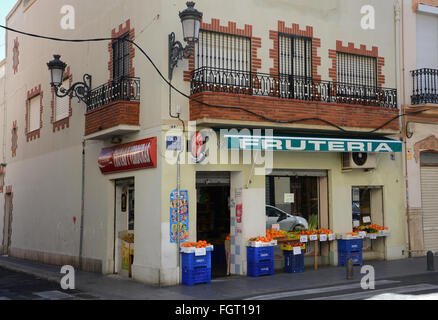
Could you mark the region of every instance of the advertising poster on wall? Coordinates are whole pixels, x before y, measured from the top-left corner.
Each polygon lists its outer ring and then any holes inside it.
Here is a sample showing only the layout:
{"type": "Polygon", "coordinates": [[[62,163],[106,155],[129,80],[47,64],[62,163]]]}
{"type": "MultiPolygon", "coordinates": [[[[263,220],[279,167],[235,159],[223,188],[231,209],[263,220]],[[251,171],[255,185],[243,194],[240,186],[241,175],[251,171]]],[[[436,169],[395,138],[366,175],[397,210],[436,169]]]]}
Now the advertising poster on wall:
{"type": "Polygon", "coordinates": [[[178,240],[178,204],[180,208],[180,219],[179,217],[180,225],[180,241],[182,242],[186,241],[189,237],[189,218],[188,195],[188,190],[180,190],[180,198],[178,202],[178,191],[174,190],[170,195],[170,242],[175,244],[178,240]]]}

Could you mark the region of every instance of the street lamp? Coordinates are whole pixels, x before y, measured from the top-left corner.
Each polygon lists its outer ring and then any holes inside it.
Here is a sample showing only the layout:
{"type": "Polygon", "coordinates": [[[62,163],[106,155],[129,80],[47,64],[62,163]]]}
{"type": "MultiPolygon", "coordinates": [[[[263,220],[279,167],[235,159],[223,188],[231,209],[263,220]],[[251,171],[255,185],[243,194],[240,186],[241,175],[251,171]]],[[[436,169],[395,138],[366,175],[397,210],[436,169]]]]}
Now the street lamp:
{"type": "Polygon", "coordinates": [[[186,3],[187,7],[185,10],[179,13],[182,25],[184,41],[189,44],[185,47],[180,42],[175,40],[175,34],[173,31],[169,36],[169,79],[172,80],[173,70],[177,65],[178,61],[191,56],[194,48],[194,44],[199,40],[199,33],[201,21],[203,14],[194,8],[195,3],[191,1],[186,3]]]}
{"type": "Polygon", "coordinates": [[[71,98],[75,97],[87,104],[88,95],[91,90],[91,83],[92,79],[91,75],[87,74],[83,75],[83,82],[79,82],[75,83],[68,89],[66,89],[61,87],[64,77],[64,72],[67,64],[60,60],[61,55],[54,55],[54,60],[47,63],[48,68],[50,72],[51,78],[50,84],[54,89],[56,96],[62,98],[68,96],[71,98]]]}

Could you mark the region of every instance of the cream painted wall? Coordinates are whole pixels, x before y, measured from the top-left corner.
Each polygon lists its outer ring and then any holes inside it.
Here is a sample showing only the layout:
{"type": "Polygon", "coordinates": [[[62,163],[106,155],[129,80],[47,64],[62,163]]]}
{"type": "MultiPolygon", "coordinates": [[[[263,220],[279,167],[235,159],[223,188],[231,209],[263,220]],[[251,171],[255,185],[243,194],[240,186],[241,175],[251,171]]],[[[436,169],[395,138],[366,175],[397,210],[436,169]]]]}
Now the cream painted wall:
{"type": "MultiPolygon", "coordinates": [[[[57,52],[71,68],[74,82],[81,81],[84,73],[93,75],[93,88],[108,81],[108,41],[93,43],[62,43],[18,36],[20,47],[19,72],[14,75],[12,69],[12,44],[17,35],[7,32],[6,82],[6,150],[10,150],[11,140],[9,134],[13,121],[18,120],[19,138],[16,158],[11,158],[10,152],[5,153],[8,165],[5,185],[13,185],[14,197],[14,218],[12,248],[33,250],[77,256],[79,248],[79,218],[75,226],[73,217],[80,217],[81,181],[81,159],[85,105],[72,100],[73,113],[68,129],[53,133],[51,123],[49,75],[46,64],[57,52]],[[30,143],[24,138],[26,93],[40,83],[43,91],[43,125],[40,138],[30,143]]],[[[257,54],[262,60],[261,72],[266,72],[274,65],[268,51],[274,46],[269,37],[269,30],[277,30],[277,20],[285,21],[288,27],[297,22],[303,30],[308,25],[313,26],[315,37],[321,38],[321,48],[317,51],[323,62],[318,70],[324,80],[328,80],[328,70],[331,66],[327,50],[336,48],[336,40],[365,45],[369,48],[379,46],[379,55],[385,57],[385,87],[395,87],[394,34],[392,1],[362,0],[325,0],[322,5],[320,0],[250,0],[213,2],[206,0],[198,0],[196,7],[204,13],[204,21],[210,23],[212,18],[219,18],[223,26],[234,20],[241,29],[246,24],[252,24],[254,36],[262,38],[262,47],[257,54]],[[376,8],[376,31],[367,31],[360,29],[360,6],[371,4],[376,8]]],[[[84,237],[84,257],[102,260],[104,273],[112,271],[114,196],[113,179],[135,176],[136,194],[136,233],[134,278],[146,282],[164,284],[174,284],[178,278],[176,246],[168,242],[169,193],[176,188],[176,166],[167,164],[159,153],[157,169],[103,176],[98,169],[97,160],[101,148],[111,145],[109,141],[98,142],[90,141],[86,144],[86,170],[84,237]]],[[[69,38],[110,37],[112,29],[130,19],[136,34],[136,41],[148,54],[165,77],[167,76],[168,33],[175,31],[177,40],[182,40],[182,32],[178,12],[185,8],[185,0],[160,1],[156,0],[97,0],[93,1],[73,0],[68,3],[76,9],[76,29],[67,31],[60,28],[62,2],[37,0],[25,13],[19,6],[6,23],[10,27],[39,34],[69,38]]],[[[168,120],[169,94],[168,87],[140,51],[136,50],[134,61],[135,74],[141,78],[141,131],[137,134],[125,136],[123,142],[133,141],[152,136],[158,136],[158,149],[164,151],[162,137],[167,129],[162,123],[168,120]]],[[[386,178],[394,179],[394,175],[385,171],[385,179],[374,173],[359,175],[355,173],[342,175],[336,172],[340,164],[334,155],[321,155],[321,159],[302,155],[289,159],[284,155],[278,155],[278,167],[298,167],[305,163],[312,168],[327,167],[330,171],[332,194],[330,211],[334,219],[343,218],[347,211],[346,203],[350,203],[349,186],[358,183],[373,183],[384,184],[386,178]]],[[[244,184],[248,180],[250,169],[249,165],[218,166],[183,165],[181,187],[190,191],[190,238],[195,241],[196,215],[195,170],[242,171],[244,184]]],[[[187,69],[187,61],[181,61],[174,73],[174,86],[189,94],[189,83],[182,81],[182,72],[187,69]]],[[[172,95],[172,109],[181,104],[183,120],[189,117],[188,100],[175,92],[172,95]]],[[[261,176],[255,176],[248,192],[250,198],[264,187],[265,179],[261,176]]],[[[397,216],[398,200],[393,204],[385,204],[385,214],[397,216]]],[[[395,196],[397,184],[387,181],[389,199],[399,199],[395,196]]],[[[348,222],[336,223],[337,231],[347,230],[348,222]]],[[[390,241],[390,245],[397,245],[401,236],[395,235],[390,241]]],[[[261,230],[265,227],[257,225],[248,230],[261,230]]],[[[383,161],[386,170],[390,162],[383,161]]]]}

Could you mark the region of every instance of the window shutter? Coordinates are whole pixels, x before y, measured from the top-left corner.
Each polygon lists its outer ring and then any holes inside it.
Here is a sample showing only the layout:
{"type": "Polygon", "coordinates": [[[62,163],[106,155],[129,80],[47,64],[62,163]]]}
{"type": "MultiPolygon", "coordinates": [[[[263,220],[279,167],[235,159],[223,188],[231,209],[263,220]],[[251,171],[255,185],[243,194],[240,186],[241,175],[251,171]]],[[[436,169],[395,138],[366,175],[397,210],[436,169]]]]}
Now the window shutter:
{"type": "Polygon", "coordinates": [[[40,110],[40,97],[39,95],[29,100],[29,132],[31,132],[40,129],[40,115],[41,117],[40,110]]]}
{"type": "MultiPolygon", "coordinates": [[[[56,96],[55,103],[55,122],[66,118],[69,117],[70,113],[69,107],[70,99],[68,96],[61,98],[60,98],[56,96]]],[[[62,87],[65,88],[69,88],[69,81],[68,79],[63,82],[62,87]]]]}

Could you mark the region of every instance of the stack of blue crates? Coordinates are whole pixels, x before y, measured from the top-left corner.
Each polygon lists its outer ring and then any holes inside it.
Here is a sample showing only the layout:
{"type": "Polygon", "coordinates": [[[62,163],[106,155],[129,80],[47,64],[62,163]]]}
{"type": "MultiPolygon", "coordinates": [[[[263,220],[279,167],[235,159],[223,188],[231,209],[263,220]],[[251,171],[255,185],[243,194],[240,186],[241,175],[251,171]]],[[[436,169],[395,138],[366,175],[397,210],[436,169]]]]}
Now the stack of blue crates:
{"type": "Polygon", "coordinates": [[[195,253],[182,253],[182,285],[193,286],[200,283],[211,283],[211,251],[206,251],[206,255],[202,256],[196,256],[195,253]]]}
{"type": "Polygon", "coordinates": [[[247,275],[250,277],[257,277],[267,275],[274,275],[274,246],[267,246],[265,247],[247,247],[247,275]]]}
{"type": "Polygon", "coordinates": [[[284,259],[285,263],[284,272],[289,273],[300,273],[304,272],[304,254],[295,255],[293,251],[283,251],[285,260],[284,259]]]}
{"type": "Polygon", "coordinates": [[[363,265],[363,254],[362,256],[363,240],[361,239],[352,239],[350,240],[338,240],[338,266],[346,266],[348,259],[352,259],[353,265],[358,266],[363,265]]]}

